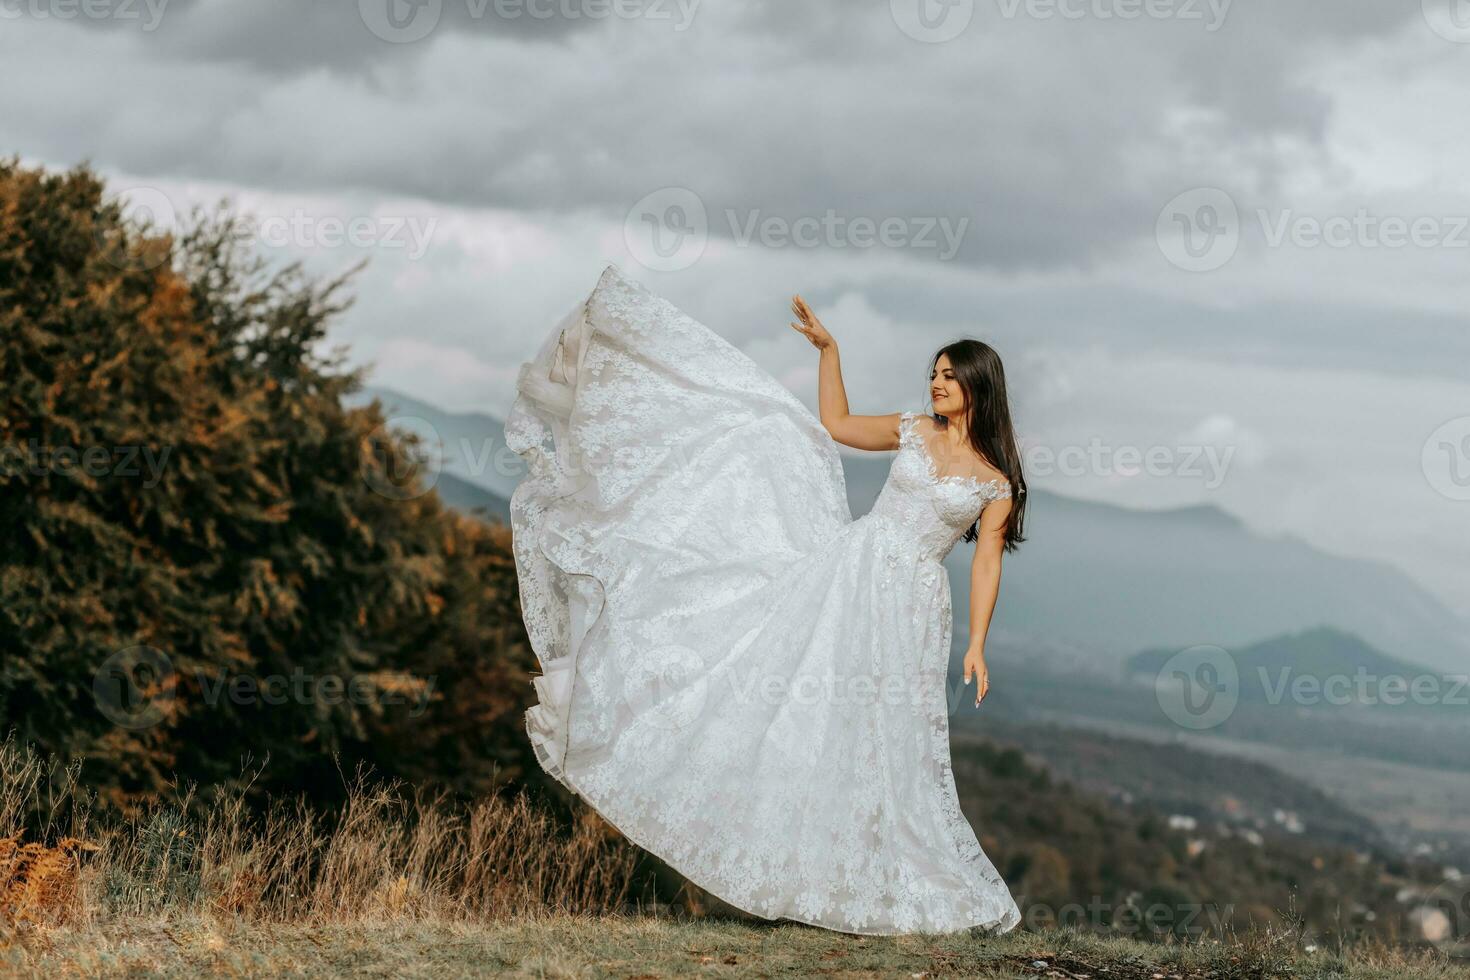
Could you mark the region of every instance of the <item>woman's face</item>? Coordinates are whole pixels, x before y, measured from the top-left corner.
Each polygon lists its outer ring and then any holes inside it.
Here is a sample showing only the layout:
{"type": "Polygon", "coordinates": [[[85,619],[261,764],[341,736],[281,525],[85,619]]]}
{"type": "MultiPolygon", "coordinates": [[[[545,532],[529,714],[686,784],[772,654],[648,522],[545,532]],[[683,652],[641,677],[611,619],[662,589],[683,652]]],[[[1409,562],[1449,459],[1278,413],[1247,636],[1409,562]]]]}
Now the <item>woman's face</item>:
{"type": "Polygon", "coordinates": [[[964,394],[959,382],[955,377],[947,355],[941,355],[936,362],[931,379],[931,398],[935,414],[951,418],[962,415],[965,409],[964,394]]]}

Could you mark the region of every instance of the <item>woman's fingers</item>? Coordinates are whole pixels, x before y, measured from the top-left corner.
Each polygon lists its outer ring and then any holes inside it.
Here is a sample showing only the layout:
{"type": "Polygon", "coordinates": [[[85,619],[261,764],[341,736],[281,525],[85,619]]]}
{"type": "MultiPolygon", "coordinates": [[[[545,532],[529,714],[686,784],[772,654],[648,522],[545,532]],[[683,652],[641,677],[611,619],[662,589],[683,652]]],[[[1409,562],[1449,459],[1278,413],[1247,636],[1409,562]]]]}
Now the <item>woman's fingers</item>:
{"type": "Polygon", "coordinates": [[[798,295],[794,296],[791,304],[793,312],[802,321],[809,324],[815,319],[810,309],[802,298],[798,295]]]}
{"type": "Polygon", "coordinates": [[[792,326],[803,334],[816,347],[820,350],[825,348],[830,341],[830,337],[802,298],[798,295],[792,297],[791,310],[798,319],[799,323],[793,323],[792,326]]]}

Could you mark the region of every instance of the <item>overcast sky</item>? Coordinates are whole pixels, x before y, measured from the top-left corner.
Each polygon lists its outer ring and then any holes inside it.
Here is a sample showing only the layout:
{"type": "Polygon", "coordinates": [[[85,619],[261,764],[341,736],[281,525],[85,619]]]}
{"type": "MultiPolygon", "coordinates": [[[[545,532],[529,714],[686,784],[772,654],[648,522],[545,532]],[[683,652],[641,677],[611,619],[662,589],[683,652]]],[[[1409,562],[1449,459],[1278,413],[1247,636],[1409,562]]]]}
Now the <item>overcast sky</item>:
{"type": "Polygon", "coordinates": [[[162,216],[225,197],[259,218],[262,248],[327,274],[369,258],[335,337],[384,384],[451,409],[508,410],[516,368],[611,261],[722,333],[814,404],[815,356],[787,327],[787,296],[801,290],[841,340],[855,411],[921,409],[929,354],[955,336],[981,336],[1004,354],[1034,486],[1137,508],[1213,503],[1267,534],[1293,534],[1331,552],[1388,561],[1464,613],[1470,585],[1470,144],[1463,103],[1470,77],[1470,21],[1452,0],[767,0],[150,0],[0,0],[0,51],[9,97],[0,116],[0,152],[58,168],[89,160],[121,194],[162,216]]]}

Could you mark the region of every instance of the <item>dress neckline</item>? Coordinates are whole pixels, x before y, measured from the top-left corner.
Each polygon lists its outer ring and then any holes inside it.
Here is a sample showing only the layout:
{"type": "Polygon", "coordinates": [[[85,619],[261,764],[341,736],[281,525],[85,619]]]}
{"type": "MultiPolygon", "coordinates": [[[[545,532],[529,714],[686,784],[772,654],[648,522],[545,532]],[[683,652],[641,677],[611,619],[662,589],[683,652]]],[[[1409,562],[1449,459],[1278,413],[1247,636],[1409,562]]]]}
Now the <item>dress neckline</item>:
{"type": "Polygon", "coordinates": [[[927,475],[931,482],[941,485],[948,483],[968,484],[977,489],[1006,483],[1002,479],[994,478],[983,480],[977,477],[964,475],[943,475],[939,473],[938,466],[927,447],[927,441],[918,428],[918,415],[914,413],[907,413],[915,448],[922,457],[927,475]]]}

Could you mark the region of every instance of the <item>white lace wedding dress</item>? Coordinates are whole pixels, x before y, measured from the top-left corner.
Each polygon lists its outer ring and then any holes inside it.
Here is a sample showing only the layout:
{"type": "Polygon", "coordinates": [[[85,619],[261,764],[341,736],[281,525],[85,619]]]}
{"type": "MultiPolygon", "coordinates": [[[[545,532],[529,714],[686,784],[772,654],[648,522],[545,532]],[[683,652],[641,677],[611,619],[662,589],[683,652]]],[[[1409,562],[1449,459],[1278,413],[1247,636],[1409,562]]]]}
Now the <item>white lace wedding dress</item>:
{"type": "Polygon", "coordinates": [[[544,675],[534,680],[540,703],[528,713],[528,731],[542,766],[632,840],[711,893],[748,912],[853,933],[947,932],[977,926],[1004,932],[1018,923],[1018,908],[959,808],[950,764],[946,687],[951,635],[951,596],[942,560],[989,501],[1010,492],[1001,484],[937,477],[913,416],[904,416],[902,444],[873,512],[853,522],[835,444],[797,398],[737,349],[610,266],[587,301],[557,327],[536,359],[523,367],[506,439],[531,465],[510,506],[524,618],[544,675]]]}

